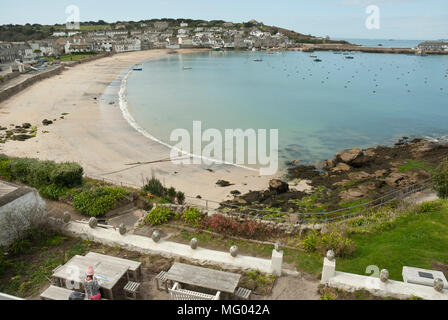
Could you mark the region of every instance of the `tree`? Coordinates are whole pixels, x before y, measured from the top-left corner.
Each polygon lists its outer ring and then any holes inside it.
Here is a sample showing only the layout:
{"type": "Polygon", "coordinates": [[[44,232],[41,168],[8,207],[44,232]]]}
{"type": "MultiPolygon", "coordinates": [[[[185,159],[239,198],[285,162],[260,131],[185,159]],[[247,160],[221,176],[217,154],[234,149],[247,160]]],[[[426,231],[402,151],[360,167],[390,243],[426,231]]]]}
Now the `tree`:
{"type": "Polygon", "coordinates": [[[440,198],[448,198],[448,159],[442,161],[438,167],[436,169],[433,174],[433,178],[434,188],[440,198]]]}

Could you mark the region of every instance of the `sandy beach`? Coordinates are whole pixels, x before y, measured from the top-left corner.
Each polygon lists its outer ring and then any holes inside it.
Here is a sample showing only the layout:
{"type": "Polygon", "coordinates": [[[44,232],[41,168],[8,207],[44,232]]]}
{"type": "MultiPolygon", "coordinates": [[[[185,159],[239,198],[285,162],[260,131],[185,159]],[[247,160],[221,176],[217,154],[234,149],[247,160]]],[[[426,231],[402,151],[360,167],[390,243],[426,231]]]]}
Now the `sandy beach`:
{"type": "MultiPolygon", "coordinates": [[[[133,185],[140,186],[145,178],[151,177],[152,172],[167,186],[172,186],[192,197],[199,195],[203,198],[218,201],[230,199],[230,191],[237,190],[243,193],[267,188],[270,177],[261,176],[256,172],[241,168],[225,165],[215,165],[208,167],[201,165],[176,165],[169,161],[130,167],[130,163],[157,161],[163,159],[169,159],[170,149],[145,137],[130,126],[128,122],[124,119],[119,106],[118,95],[106,93],[112,82],[119,84],[116,77],[130,66],[148,59],[155,58],[168,54],[168,50],[151,50],[120,54],[68,68],[61,74],[39,82],[0,104],[0,125],[7,126],[12,124],[17,125],[27,122],[38,127],[37,137],[24,142],[10,141],[0,147],[0,152],[9,156],[38,158],[43,160],[66,161],[74,161],[80,163],[84,168],[86,175],[108,179],[133,185]],[[221,179],[226,180],[235,185],[224,188],[217,186],[216,182],[221,179]],[[50,126],[42,126],[42,119],[58,120],[50,126]],[[64,119],[60,119],[61,115],[66,113],[64,119]]],[[[188,54],[196,50],[179,50],[179,54],[188,54]]]]}

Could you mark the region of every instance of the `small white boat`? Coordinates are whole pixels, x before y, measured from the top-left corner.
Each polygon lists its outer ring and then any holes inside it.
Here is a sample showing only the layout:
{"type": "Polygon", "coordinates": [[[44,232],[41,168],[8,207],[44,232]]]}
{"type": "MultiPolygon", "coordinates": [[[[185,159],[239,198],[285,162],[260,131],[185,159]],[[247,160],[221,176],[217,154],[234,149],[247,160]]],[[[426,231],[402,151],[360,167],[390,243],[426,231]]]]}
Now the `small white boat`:
{"type": "Polygon", "coordinates": [[[136,64],[138,65],[134,65],[133,70],[134,71],[142,71],[143,69],[142,65],[140,64],[136,64]]]}
{"type": "Polygon", "coordinates": [[[183,67],[183,70],[190,70],[194,68],[191,67],[183,67]]]}

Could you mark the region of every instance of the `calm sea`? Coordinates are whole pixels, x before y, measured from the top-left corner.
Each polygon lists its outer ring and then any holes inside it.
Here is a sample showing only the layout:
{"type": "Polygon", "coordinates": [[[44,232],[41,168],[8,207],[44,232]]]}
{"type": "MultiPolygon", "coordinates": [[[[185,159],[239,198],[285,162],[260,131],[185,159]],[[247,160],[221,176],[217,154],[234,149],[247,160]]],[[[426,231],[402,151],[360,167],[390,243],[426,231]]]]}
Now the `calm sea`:
{"type": "Polygon", "coordinates": [[[295,159],[310,162],[329,158],[342,149],[354,147],[369,147],[381,144],[390,144],[402,136],[424,136],[438,138],[448,135],[448,56],[431,56],[421,57],[412,55],[352,53],[353,59],[346,59],[345,55],[328,52],[313,53],[323,61],[316,63],[309,53],[287,52],[271,55],[264,52],[207,52],[188,55],[173,55],[143,63],[143,72],[131,72],[127,82],[127,101],[129,111],[139,126],[162,141],[172,144],[169,139],[173,129],[184,128],[191,131],[193,120],[201,120],[203,129],[212,128],[221,129],[279,129],[279,150],[281,163],[295,159]],[[253,60],[262,59],[262,63],[253,60]],[[193,68],[184,71],[184,67],[193,68]]]}

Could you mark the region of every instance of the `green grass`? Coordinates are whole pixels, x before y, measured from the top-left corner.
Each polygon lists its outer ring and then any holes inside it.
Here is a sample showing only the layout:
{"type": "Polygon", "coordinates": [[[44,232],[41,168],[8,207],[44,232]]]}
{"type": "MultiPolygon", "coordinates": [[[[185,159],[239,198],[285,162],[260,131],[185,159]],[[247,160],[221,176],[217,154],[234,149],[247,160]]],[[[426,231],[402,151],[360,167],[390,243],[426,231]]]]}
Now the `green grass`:
{"type": "Polygon", "coordinates": [[[431,172],[432,168],[427,165],[424,161],[411,160],[407,160],[409,161],[405,164],[401,166],[399,166],[399,170],[400,172],[415,171],[425,170],[431,172]]]}
{"type": "Polygon", "coordinates": [[[94,55],[86,53],[84,54],[73,54],[71,55],[67,54],[63,55],[60,57],[60,61],[65,61],[63,62],[70,61],[74,61],[79,60],[93,56],[94,55]]]}
{"type": "Polygon", "coordinates": [[[390,230],[367,235],[352,235],[351,237],[354,241],[357,249],[351,258],[337,260],[337,270],[359,274],[365,274],[366,268],[370,265],[376,265],[381,269],[385,268],[389,270],[390,278],[394,280],[402,280],[402,266],[409,266],[432,269],[432,262],[448,263],[448,216],[447,202],[444,202],[442,207],[431,212],[418,214],[416,213],[410,213],[398,218],[393,224],[390,230]]]}

